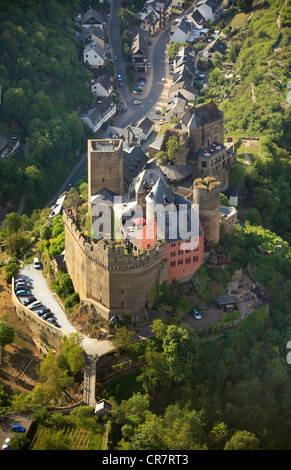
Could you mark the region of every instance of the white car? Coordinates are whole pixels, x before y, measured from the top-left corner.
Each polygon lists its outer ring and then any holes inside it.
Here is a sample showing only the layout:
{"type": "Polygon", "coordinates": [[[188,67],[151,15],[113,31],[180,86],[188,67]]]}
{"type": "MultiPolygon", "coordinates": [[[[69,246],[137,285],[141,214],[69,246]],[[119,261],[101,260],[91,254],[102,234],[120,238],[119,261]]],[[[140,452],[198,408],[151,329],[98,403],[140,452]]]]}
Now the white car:
{"type": "Polygon", "coordinates": [[[193,311],[192,311],[195,318],[196,319],[198,320],[202,318],[201,315],[198,310],[194,308],[193,311]]]}
{"type": "Polygon", "coordinates": [[[122,78],[120,74],[117,75],[117,80],[120,81],[122,80],[122,78]]]}
{"type": "Polygon", "coordinates": [[[137,100],[136,100],[132,103],[135,105],[141,104],[141,102],[137,100]]]}
{"type": "Polygon", "coordinates": [[[42,304],[42,302],[38,301],[37,301],[33,302],[33,303],[29,305],[29,309],[33,309],[41,306],[42,304]]]}

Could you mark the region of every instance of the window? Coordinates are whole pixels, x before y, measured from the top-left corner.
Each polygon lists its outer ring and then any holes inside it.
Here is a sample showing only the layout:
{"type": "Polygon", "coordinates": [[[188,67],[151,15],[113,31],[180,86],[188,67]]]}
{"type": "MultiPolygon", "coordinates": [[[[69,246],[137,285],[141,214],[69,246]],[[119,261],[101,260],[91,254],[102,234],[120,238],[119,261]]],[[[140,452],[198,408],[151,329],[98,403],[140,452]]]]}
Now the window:
{"type": "Polygon", "coordinates": [[[202,163],[202,167],[205,168],[207,167],[207,162],[203,161],[202,163]]]}

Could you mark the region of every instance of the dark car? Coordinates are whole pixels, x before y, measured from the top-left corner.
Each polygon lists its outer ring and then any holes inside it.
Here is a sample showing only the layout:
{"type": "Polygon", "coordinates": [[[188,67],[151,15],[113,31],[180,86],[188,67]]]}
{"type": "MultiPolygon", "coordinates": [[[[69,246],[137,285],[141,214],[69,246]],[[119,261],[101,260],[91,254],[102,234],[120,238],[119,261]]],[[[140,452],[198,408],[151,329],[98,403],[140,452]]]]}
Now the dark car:
{"type": "Polygon", "coordinates": [[[13,426],[12,429],[13,432],[18,432],[22,433],[26,431],[26,428],[17,424],[13,426]]]}
{"type": "Polygon", "coordinates": [[[49,312],[45,314],[41,317],[45,320],[46,320],[50,318],[53,318],[54,316],[55,315],[51,312],[49,312]]]}
{"type": "Polygon", "coordinates": [[[50,308],[45,308],[40,310],[36,313],[40,316],[41,316],[45,314],[50,312],[51,311],[50,308]]]}
{"type": "Polygon", "coordinates": [[[33,302],[37,300],[35,297],[31,297],[27,299],[26,298],[23,302],[23,305],[27,306],[31,304],[33,302]]]}
{"type": "Polygon", "coordinates": [[[58,324],[56,319],[54,318],[49,318],[47,321],[57,327],[60,328],[60,325],[58,324]]]}

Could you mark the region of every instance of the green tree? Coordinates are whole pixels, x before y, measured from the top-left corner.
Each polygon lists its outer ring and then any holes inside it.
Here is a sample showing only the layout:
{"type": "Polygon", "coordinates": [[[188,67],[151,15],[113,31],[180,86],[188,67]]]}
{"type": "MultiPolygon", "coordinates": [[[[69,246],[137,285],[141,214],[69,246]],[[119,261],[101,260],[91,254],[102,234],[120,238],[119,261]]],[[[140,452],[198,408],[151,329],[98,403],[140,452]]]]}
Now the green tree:
{"type": "Polygon", "coordinates": [[[259,450],[259,441],[253,433],[246,431],[237,431],[225,445],[224,450],[259,450]]]}
{"type": "Polygon", "coordinates": [[[47,223],[46,223],[42,225],[40,231],[40,236],[42,239],[49,240],[51,238],[52,234],[52,227],[47,223]]]}
{"type": "Polygon", "coordinates": [[[111,341],[115,348],[117,349],[117,353],[119,353],[123,350],[129,350],[133,341],[135,334],[135,332],[128,329],[129,328],[123,327],[119,327],[116,331],[114,336],[111,341]]]}
{"type": "Polygon", "coordinates": [[[79,373],[83,370],[84,366],[84,355],[83,350],[80,345],[82,341],[82,337],[79,333],[75,333],[63,338],[63,342],[60,353],[60,357],[61,363],[69,370],[70,374],[75,375],[79,373]]]}
{"type": "Polygon", "coordinates": [[[12,121],[16,121],[22,124],[22,122],[25,118],[27,113],[29,103],[27,98],[23,89],[19,88],[10,88],[4,93],[3,102],[3,112],[5,115],[7,120],[12,121]]]}
{"type": "Polygon", "coordinates": [[[20,232],[16,232],[7,237],[6,242],[6,251],[11,255],[16,257],[17,258],[21,258],[19,257],[23,256],[29,245],[30,241],[30,239],[24,234],[20,232]]]}
{"type": "Polygon", "coordinates": [[[25,168],[25,175],[28,188],[33,191],[35,189],[39,188],[39,186],[42,180],[42,176],[40,171],[35,165],[31,165],[25,168]]]}
{"type": "Polygon", "coordinates": [[[178,326],[170,325],[167,330],[167,333],[163,341],[163,353],[167,362],[172,380],[175,382],[187,381],[191,377],[193,365],[197,362],[200,354],[198,337],[194,330],[185,324],[178,326]]]}
{"type": "Polygon", "coordinates": [[[168,161],[168,157],[166,152],[162,151],[160,151],[156,153],[155,158],[158,164],[165,166],[166,165],[168,161]]]}
{"type": "Polygon", "coordinates": [[[15,212],[11,212],[11,213],[6,215],[5,220],[7,227],[8,234],[12,234],[18,231],[21,227],[21,216],[19,215],[15,212]]]}
{"type": "Polygon", "coordinates": [[[170,136],[166,143],[167,154],[169,162],[173,164],[175,163],[176,159],[176,154],[179,148],[179,144],[178,140],[176,136],[170,136]]]}
{"type": "Polygon", "coordinates": [[[0,346],[4,348],[5,348],[6,345],[10,344],[14,341],[15,333],[13,326],[6,321],[1,321],[0,324],[0,346]]]}
{"type": "Polygon", "coordinates": [[[258,209],[256,208],[251,208],[248,212],[246,216],[246,220],[248,220],[251,225],[260,226],[262,225],[262,220],[261,215],[258,209]]]}

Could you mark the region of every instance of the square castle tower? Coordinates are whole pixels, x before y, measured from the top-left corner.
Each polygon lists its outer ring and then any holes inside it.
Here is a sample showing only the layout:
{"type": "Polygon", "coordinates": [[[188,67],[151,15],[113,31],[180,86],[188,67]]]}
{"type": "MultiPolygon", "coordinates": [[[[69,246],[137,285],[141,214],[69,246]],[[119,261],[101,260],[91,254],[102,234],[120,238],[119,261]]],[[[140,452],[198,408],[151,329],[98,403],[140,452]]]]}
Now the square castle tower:
{"type": "Polygon", "coordinates": [[[89,200],[94,195],[103,189],[111,191],[117,195],[122,195],[124,187],[123,174],[123,148],[122,139],[92,139],[88,141],[88,192],[89,200]]]}

